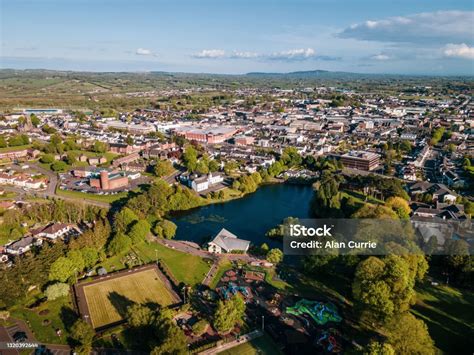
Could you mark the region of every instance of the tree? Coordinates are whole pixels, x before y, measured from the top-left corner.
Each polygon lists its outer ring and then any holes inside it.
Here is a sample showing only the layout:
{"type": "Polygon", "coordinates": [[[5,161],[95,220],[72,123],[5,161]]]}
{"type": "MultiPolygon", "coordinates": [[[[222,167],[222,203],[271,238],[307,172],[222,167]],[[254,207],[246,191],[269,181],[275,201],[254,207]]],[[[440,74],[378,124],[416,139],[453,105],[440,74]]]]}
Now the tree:
{"type": "Polygon", "coordinates": [[[126,235],[122,233],[118,233],[113,237],[108,246],[107,251],[109,255],[116,255],[126,251],[131,247],[132,242],[130,238],[126,235]]]}
{"type": "Polygon", "coordinates": [[[159,160],[154,167],[154,174],[159,177],[167,176],[171,174],[174,170],[173,166],[169,160],[159,160]]]}
{"type": "Polygon", "coordinates": [[[92,148],[94,152],[99,153],[105,153],[107,151],[108,147],[106,143],[98,141],[95,141],[92,148]]]}
{"type": "Polygon", "coordinates": [[[290,167],[298,166],[302,164],[302,159],[300,155],[295,147],[286,147],[283,151],[281,156],[281,160],[285,166],[290,167]]]}
{"type": "Polygon", "coordinates": [[[67,257],[70,261],[72,261],[75,267],[75,268],[78,272],[82,271],[85,267],[85,263],[84,261],[82,252],[79,250],[72,250],[68,252],[67,257]]]}
{"type": "Polygon", "coordinates": [[[275,264],[275,265],[280,263],[283,259],[283,252],[278,248],[273,248],[268,252],[266,256],[266,260],[271,263],[275,264]]]}
{"type": "Polygon", "coordinates": [[[189,171],[195,171],[197,164],[197,152],[195,148],[191,145],[187,145],[183,154],[182,158],[184,165],[188,170],[189,171]]]}
{"type": "Polygon", "coordinates": [[[236,294],[230,299],[225,301],[221,300],[219,301],[216,309],[214,314],[213,323],[214,328],[219,332],[226,333],[232,330],[236,325],[241,325],[243,317],[245,313],[245,305],[244,301],[240,295],[236,294]]]}
{"type": "Polygon", "coordinates": [[[4,148],[7,147],[7,143],[4,136],[0,136],[0,148],[4,148]]]}
{"type": "Polygon", "coordinates": [[[65,160],[67,164],[71,165],[75,163],[79,155],[77,152],[73,151],[70,151],[66,153],[66,157],[65,160]]]}
{"type": "Polygon", "coordinates": [[[129,229],[134,222],[138,221],[138,217],[130,208],[126,207],[124,207],[114,215],[113,222],[114,231],[118,233],[126,233],[130,230],[129,229]]]}
{"type": "Polygon", "coordinates": [[[366,355],[395,355],[395,352],[393,348],[390,344],[386,343],[382,343],[375,341],[371,341],[368,345],[363,354],[366,355]]]}
{"type": "Polygon", "coordinates": [[[161,343],[151,351],[150,355],[185,355],[188,353],[187,340],[185,335],[181,329],[163,312],[161,312],[158,322],[157,333],[158,339],[162,339],[161,343]]]}
{"type": "Polygon", "coordinates": [[[150,225],[146,220],[139,220],[138,222],[134,223],[130,229],[129,235],[132,241],[132,245],[136,245],[144,241],[145,241],[146,236],[149,234],[151,226],[150,225]]]}
{"type": "Polygon", "coordinates": [[[54,155],[50,154],[45,154],[40,158],[40,162],[47,164],[49,164],[53,162],[54,162],[54,155]]]}
{"type": "Polygon", "coordinates": [[[49,301],[54,300],[61,297],[67,296],[69,293],[69,285],[64,283],[56,283],[47,287],[46,291],[45,289],[45,294],[47,298],[49,301]]]}
{"type": "Polygon", "coordinates": [[[154,322],[155,318],[155,314],[150,308],[143,305],[137,304],[133,304],[127,308],[126,315],[125,317],[128,323],[131,327],[138,328],[148,326],[154,322]]]}
{"type": "Polygon", "coordinates": [[[400,312],[407,311],[415,299],[415,295],[414,286],[416,281],[423,277],[426,270],[425,263],[420,262],[418,258],[408,259],[394,255],[390,255],[382,259],[377,257],[370,257],[360,262],[356,269],[355,276],[352,287],[355,300],[359,302],[363,312],[367,311],[374,315],[375,319],[385,320],[400,312]]]}
{"type": "Polygon", "coordinates": [[[198,336],[201,336],[207,329],[209,325],[209,323],[204,319],[202,319],[193,324],[192,329],[193,333],[198,336]]]}
{"type": "Polygon", "coordinates": [[[411,208],[406,200],[400,197],[395,196],[391,196],[393,197],[390,197],[386,200],[385,205],[395,211],[396,213],[400,219],[409,219],[409,216],[411,212],[411,208]]]}
{"type": "Polygon", "coordinates": [[[154,233],[159,237],[169,239],[171,239],[175,236],[177,228],[176,224],[175,224],[171,221],[164,219],[156,224],[154,229],[154,233]]]}
{"type": "Polygon", "coordinates": [[[68,166],[65,161],[55,161],[55,162],[51,164],[51,169],[56,172],[62,172],[66,170],[68,166]]]}
{"type": "Polygon", "coordinates": [[[74,349],[76,353],[85,355],[91,352],[92,345],[92,341],[94,337],[95,333],[90,324],[83,320],[79,318],[72,326],[70,330],[70,334],[71,338],[74,342],[74,349]]]}
{"type": "Polygon", "coordinates": [[[434,354],[435,350],[433,341],[430,336],[426,324],[421,319],[417,319],[414,315],[409,312],[406,312],[392,319],[386,326],[387,332],[387,341],[393,348],[397,354],[434,354]]]}
{"type": "Polygon", "coordinates": [[[35,127],[38,127],[39,126],[41,122],[39,118],[34,114],[31,114],[30,117],[31,124],[35,127]]]}
{"type": "Polygon", "coordinates": [[[73,261],[65,257],[60,257],[52,264],[49,273],[49,280],[54,281],[66,282],[69,279],[78,271],[76,266],[73,261]]]}
{"type": "Polygon", "coordinates": [[[87,268],[93,267],[97,262],[99,258],[99,254],[98,250],[91,247],[89,247],[81,249],[82,259],[83,257],[84,266],[87,268]]]}

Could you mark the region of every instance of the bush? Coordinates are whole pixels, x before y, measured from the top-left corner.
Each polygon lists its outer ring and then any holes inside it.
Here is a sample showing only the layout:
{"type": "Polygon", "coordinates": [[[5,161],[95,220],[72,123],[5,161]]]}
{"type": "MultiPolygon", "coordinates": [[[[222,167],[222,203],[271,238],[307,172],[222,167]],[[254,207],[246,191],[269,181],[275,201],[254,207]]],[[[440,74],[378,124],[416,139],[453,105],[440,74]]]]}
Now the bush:
{"type": "Polygon", "coordinates": [[[192,326],[192,330],[195,335],[200,336],[206,331],[209,325],[209,324],[206,320],[202,319],[201,319],[192,326]]]}
{"type": "Polygon", "coordinates": [[[56,283],[47,287],[45,294],[48,300],[51,301],[61,297],[67,296],[69,293],[69,285],[68,285],[64,283],[56,283]]]}

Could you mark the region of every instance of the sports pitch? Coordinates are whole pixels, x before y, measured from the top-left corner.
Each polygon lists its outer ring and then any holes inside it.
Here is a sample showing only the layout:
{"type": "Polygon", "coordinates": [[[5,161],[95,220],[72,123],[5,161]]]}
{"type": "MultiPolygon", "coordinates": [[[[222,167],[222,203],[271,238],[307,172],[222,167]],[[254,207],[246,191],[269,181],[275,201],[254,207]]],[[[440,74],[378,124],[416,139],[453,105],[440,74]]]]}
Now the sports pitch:
{"type": "Polygon", "coordinates": [[[83,291],[83,293],[87,307],[86,313],[89,317],[92,325],[95,329],[123,321],[128,306],[134,303],[145,304],[158,304],[163,307],[179,302],[178,296],[172,291],[169,288],[156,268],[149,268],[145,270],[137,270],[130,273],[124,273],[120,275],[114,275],[110,279],[100,280],[88,284],[80,285],[83,291]]]}

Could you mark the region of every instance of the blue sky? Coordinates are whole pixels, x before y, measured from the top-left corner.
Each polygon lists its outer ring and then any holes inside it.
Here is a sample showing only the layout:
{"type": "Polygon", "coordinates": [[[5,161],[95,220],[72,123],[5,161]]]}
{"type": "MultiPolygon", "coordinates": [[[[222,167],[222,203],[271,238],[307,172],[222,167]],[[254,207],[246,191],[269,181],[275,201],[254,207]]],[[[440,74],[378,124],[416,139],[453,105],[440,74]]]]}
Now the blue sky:
{"type": "Polygon", "coordinates": [[[470,0],[449,1],[427,0],[343,0],[154,0],[0,0],[1,40],[0,68],[36,68],[103,71],[174,71],[220,73],[244,73],[253,71],[282,72],[319,69],[371,73],[474,75],[474,2],[470,0]]]}

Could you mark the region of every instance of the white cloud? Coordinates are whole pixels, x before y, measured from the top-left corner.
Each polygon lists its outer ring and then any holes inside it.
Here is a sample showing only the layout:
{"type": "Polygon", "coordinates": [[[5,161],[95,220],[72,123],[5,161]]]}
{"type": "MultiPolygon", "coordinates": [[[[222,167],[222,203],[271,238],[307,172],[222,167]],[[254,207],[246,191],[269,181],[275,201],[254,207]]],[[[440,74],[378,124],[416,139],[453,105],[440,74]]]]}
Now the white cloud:
{"type": "Polygon", "coordinates": [[[242,59],[246,59],[257,58],[260,56],[258,53],[254,52],[238,51],[234,51],[230,56],[230,58],[242,59]]]}
{"type": "Polygon", "coordinates": [[[226,54],[224,50],[218,49],[205,49],[200,52],[193,55],[193,57],[198,58],[222,58],[226,56],[226,54]]]}
{"type": "Polygon", "coordinates": [[[316,57],[316,54],[314,50],[315,49],[309,48],[305,49],[295,49],[284,51],[273,53],[269,55],[266,56],[266,58],[274,60],[287,60],[292,61],[299,60],[303,60],[316,57]]]}
{"type": "Polygon", "coordinates": [[[446,57],[462,58],[467,59],[474,59],[474,47],[471,47],[464,43],[460,43],[462,44],[450,44],[446,45],[443,52],[446,57]]]}
{"type": "Polygon", "coordinates": [[[370,57],[370,59],[376,60],[379,61],[385,61],[391,59],[391,57],[389,55],[382,53],[378,54],[377,54],[370,57]]]}
{"type": "Polygon", "coordinates": [[[311,60],[334,61],[342,59],[339,57],[324,55],[316,55],[315,49],[309,48],[303,48],[301,49],[294,49],[271,53],[262,53],[247,51],[239,51],[235,50],[229,54],[220,49],[209,49],[193,54],[192,57],[200,59],[206,58],[217,59],[217,58],[222,59],[255,59],[261,61],[299,61],[313,59],[311,60]]]}
{"type": "Polygon", "coordinates": [[[136,55],[149,56],[156,56],[156,54],[155,54],[149,49],[142,48],[138,48],[135,53],[136,55]]]}
{"type": "Polygon", "coordinates": [[[429,44],[469,42],[472,41],[472,23],[474,23],[474,11],[437,11],[439,12],[422,13],[377,20],[369,20],[362,23],[352,25],[338,34],[339,37],[363,40],[385,42],[393,42],[416,43],[429,44]]]}

